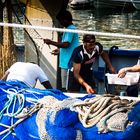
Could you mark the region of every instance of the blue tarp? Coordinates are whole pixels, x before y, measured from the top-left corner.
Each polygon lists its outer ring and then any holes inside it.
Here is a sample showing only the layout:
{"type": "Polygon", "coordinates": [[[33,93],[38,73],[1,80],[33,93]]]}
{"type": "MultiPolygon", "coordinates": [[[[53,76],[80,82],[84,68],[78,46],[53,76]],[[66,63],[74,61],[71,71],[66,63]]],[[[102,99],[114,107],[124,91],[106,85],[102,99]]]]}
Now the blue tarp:
{"type": "MultiPolygon", "coordinates": [[[[136,140],[140,140],[140,103],[137,103],[128,116],[129,120],[134,123],[128,127],[124,132],[111,132],[98,134],[98,127],[94,126],[90,128],[85,128],[79,121],[77,112],[73,111],[72,112],[69,108],[65,108],[57,112],[55,118],[54,123],[51,122],[49,115],[51,115],[51,113],[46,114],[45,127],[46,131],[49,136],[50,140],[76,140],[77,135],[79,131],[83,140],[136,140]]],[[[6,93],[9,92],[11,93],[14,92],[17,94],[23,94],[25,98],[24,107],[30,106],[33,104],[30,102],[28,102],[27,98],[32,98],[34,103],[35,102],[42,98],[46,96],[51,96],[61,101],[68,98],[67,96],[63,94],[64,93],[60,91],[55,89],[48,90],[44,90],[32,88],[28,88],[23,86],[20,82],[11,83],[0,81],[0,124],[4,124],[9,126],[17,121],[19,119],[17,119],[8,115],[12,112],[13,113],[17,111],[20,104],[16,101],[15,105],[15,109],[14,112],[13,112],[12,111],[14,105],[9,106],[8,110],[8,114],[5,108],[6,104],[9,100],[9,94],[6,93]]],[[[36,112],[19,124],[11,131],[9,131],[0,136],[0,139],[11,140],[39,140],[40,138],[36,121],[37,112],[36,112]]],[[[6,131],[6,127],[0,125],[0,135],[5,129],[6,131]]],[[[78,98],[82,100],[86,98],[94,97],[90,95],[88,96],[78,98]]]]}

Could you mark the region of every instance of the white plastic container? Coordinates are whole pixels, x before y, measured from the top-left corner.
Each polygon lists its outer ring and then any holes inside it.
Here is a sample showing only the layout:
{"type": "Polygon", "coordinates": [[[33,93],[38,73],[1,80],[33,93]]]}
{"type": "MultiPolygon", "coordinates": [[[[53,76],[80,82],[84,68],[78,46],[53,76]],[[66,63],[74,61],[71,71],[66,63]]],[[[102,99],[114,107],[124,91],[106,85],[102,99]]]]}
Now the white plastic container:
{"type": "Polygon", "coordinates": [[[137,82],[138,84],[139,78],[139,72],[127,72],[127,73],[124,78],[120,78],[119,79],[118,74],[114,74],[106,73],[107,78],[108,82],[108,84],[123,85],[127,85],[127,86],[136,84],[137,82]]]}

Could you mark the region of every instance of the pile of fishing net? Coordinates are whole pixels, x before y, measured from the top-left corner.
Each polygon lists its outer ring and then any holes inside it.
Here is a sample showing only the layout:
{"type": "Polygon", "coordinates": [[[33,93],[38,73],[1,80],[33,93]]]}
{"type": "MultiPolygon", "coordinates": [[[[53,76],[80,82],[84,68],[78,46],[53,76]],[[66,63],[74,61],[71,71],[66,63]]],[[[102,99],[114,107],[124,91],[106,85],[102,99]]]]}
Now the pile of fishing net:
{"type": "Polygon", "coordinates": [[[6,82],[0,81],[0,139],[11,140],[9,139],[16,140],[74,140],[132,140],[136,139],[137,140],[140,138],[140,103],[135,101],[122,100],[119,97],[108,95],[103,96],[87,95],[84,97],[75,98],[71,98],[62,93],[61,91],[53,89],[54,90],[43,90],[32,88],[28,88],[23,85],[19,82],[6,82]]]}

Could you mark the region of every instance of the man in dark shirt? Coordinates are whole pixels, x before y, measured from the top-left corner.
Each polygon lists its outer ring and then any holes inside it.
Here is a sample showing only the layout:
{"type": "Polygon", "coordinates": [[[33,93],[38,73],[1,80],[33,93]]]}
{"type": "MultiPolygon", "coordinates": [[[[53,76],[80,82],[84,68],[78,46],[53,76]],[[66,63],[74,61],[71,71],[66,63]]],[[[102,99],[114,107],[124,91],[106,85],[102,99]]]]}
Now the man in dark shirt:
{"type": "Polygon", "coordinates": [[[116,73],[116,72],[109,59],[108,54],[104,51],[103,50],[103,46],[99,43],[94,40],[96,40],[94,35],[84,35],[83,40],[83,45],[80,46],[74,49],[71,59],[69,63],[70,68],[68,76],[68,83],[67,87],[68,91],[73,92],[80,92],[80,89],[81,87],[85,89],[87,93],[95,93],[95,83],[93,77],[92,65],[93,65],[96,59],[96,57],[101,56],[107,65],[109,69],[112,73],[116,73]]]}

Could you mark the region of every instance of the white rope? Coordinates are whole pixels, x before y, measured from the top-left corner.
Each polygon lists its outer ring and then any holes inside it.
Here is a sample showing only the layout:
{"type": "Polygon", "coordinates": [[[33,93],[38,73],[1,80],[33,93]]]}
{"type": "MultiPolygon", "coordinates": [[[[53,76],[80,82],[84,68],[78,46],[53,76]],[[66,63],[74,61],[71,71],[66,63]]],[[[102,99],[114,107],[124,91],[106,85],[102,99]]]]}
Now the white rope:
{"type": "Polygon", "coordinates": [[[0,22],[0,26],[8,27],[23,28],[37,29],[42,30],[54,31],[61,32],[69,32],[83,34],[92,34],[100,36],[105,36],[116,37],[123,38],[136,39],[140,39],[140,36],[132,35],[125,34],[113,33],[107,33],[92,31],[76,30],[67,29],[57,28],[42,26],[36,26],[30,25],[20,24],[10,23],[6,23],[0,22]]]}

